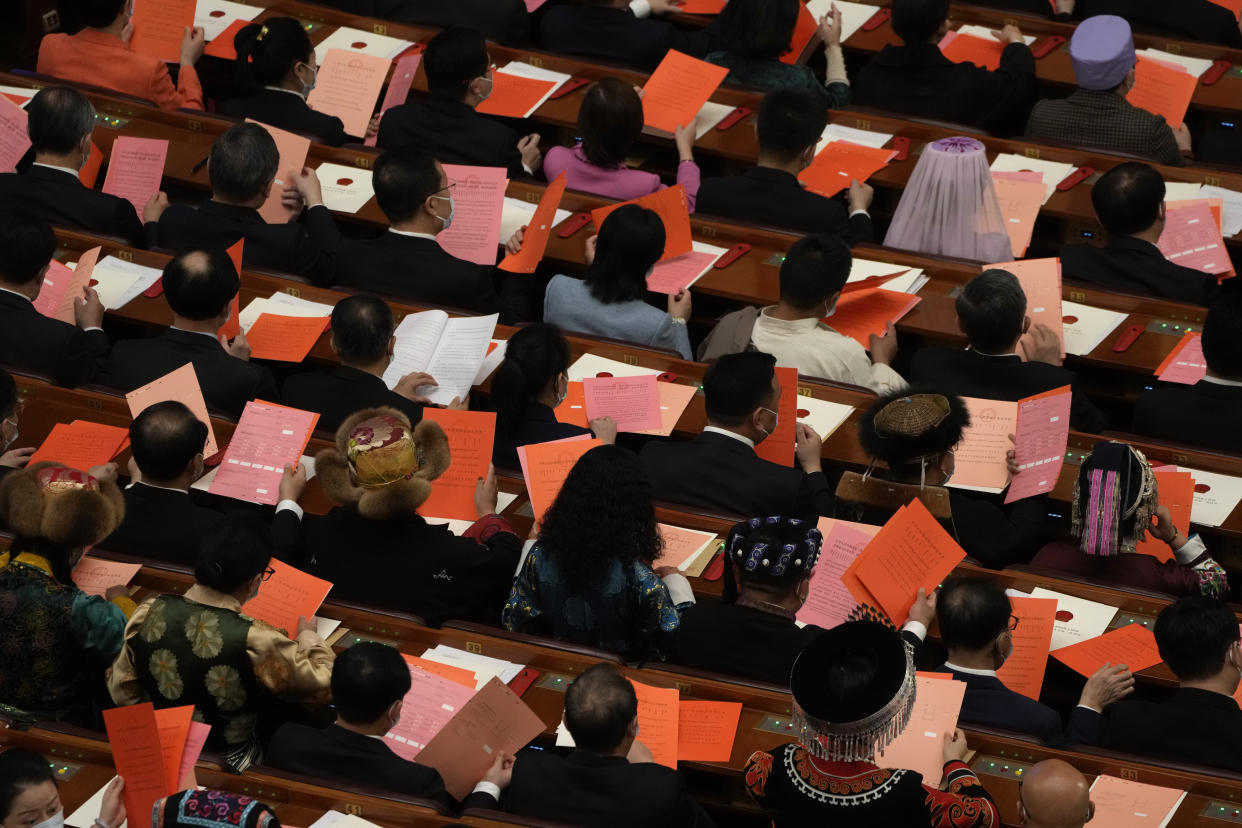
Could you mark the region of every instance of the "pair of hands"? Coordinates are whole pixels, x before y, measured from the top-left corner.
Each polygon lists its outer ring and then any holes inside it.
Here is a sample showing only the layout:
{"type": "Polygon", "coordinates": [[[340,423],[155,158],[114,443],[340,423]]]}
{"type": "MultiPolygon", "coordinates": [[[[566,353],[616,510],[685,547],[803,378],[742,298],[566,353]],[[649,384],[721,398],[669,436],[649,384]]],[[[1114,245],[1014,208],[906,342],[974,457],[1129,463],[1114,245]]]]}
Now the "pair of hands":
{"type": "Polygon", "coordinates": [[[883,364],[891,365],[898,352],[898,344],[896,331],[893,322],[889,321],[886,325],[885,331],[882,335],[870,334],[868,351],[873,365],[883,364]]]}
{"type": "Polygon", "coordinates": [[[540,134],[536,133],[531,133],[518,140],[517,146],[523,166],[533,172],[541,168],[542,160],[542,155],[539,148],[540,134]]]}
{"type": "MultiPolygon", "coordinates": [[[[203,27],[192,27],[186,26],[184,30],[184,34],[180,49],[179,63],[184,66],[196,64],[197,60],[202,57],[206,46],[205,31],[203,27]]],[[[124,44],[128,46],[134,33],[134,28],[132,20],[123,27],[120,36],[124,44]]]]}
{"type": "MultiPolygon", "coordinates": [[[[692,310],[692,297],[689,288],[674,295],[669,295],[667,303],[667,311],[670,317],[684,321],[689,320],[692,310]]],[[[584,258],[587,269],[591,267],[595,258],[598,240],[598,235],[591,235],[585,242],[584,258]]],[[[520,229],[510,241],[510,245],[515,238],[520,249],[520,229]]]]}
{"type": "MultiPolygon", "coordinates": [[[[432,375],[424,372],[412,372],[401,377],[393,389],[395,393],[411,401],[425,405],[436,405],[429,399],[417,392],[421,387],[438,387],[438,383],[432,375]]],[[[468,394],[465,399],[456,396],[444,407],[453,410],[468,410],[469,404],[468,394]]]]}

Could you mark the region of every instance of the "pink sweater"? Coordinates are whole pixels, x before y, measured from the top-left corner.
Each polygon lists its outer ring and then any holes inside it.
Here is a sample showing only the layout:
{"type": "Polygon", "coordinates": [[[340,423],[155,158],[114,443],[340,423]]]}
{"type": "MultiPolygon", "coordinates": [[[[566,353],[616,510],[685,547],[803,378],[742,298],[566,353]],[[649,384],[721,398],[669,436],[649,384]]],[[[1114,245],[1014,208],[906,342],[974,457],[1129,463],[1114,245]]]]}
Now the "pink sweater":
{"type": "MultiPolygon", "coordinates": [[[[553,180],[562,172],[567,172],[567,188],[625,201],[641,197],[668,188],[656,174],[626,167],[622,165],[612,169],[596,166],[588,162],[580,146],[575,148],[555,147],[547,152],[543,162],[543,168],[548,180],[553,180]]],[[[689,210],[693,212],[700,181],[700,171],[695,161],[683,161],[678,166],[677,183],[684,184],[689,210]]]]}

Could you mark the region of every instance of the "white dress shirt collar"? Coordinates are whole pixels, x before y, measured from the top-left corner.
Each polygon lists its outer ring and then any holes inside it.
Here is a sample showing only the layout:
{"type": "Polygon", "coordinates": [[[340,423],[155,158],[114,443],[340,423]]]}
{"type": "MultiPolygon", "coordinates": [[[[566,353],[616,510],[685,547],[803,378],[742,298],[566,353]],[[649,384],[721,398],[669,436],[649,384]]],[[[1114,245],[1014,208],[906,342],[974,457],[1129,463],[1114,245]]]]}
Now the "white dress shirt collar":
{"type": "Polygon", "coordinates": [[[755,445],[754,441],[746,437],[735,432],[714,426],[709,425],[704,427],[703,432],[720,434],[726,436],[743,443],[753,449],[755,445]]]}

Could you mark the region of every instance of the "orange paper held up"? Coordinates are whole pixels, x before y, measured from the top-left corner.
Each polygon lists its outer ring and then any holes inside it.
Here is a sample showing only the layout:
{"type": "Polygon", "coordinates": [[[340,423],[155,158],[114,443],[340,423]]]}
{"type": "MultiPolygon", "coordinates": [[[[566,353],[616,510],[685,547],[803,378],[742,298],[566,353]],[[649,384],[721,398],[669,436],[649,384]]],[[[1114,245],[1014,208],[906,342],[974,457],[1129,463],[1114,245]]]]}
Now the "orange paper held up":
{"type": "Polygon", "coordinates": [[[835,140],[828,143],[815,157],[810,165],[798,174],[798,179],[811,191],[826,197],[831,197],[849,187],[853,179],[863,183],[872,175],[881,169],[898,153],[894,150],[870,147],[839,140],[835,140]]]}
{"type": "Polygon", "coordinates": [[[167,139],[150,139],[119,135],[112,144],[108,169],[103,186],[103,192],[124,198],[132,203],[137,214],[141,217],[146,203],[160,189],[169,143],[167,139]]]}
{"type": "MultiPolygon", "coordinates": [[[[1056,334],[1060,343],[1061,355],[1064,356],[1064,330],[1062,309],[1061,268],[1059,258],[1042,258],[991,264],[984,269],[998,268],[1012,273],[1018,280],[1027,299],[1027,314],[1031,319],[1032,328],[1039,324],[1046,325],[1056,334]]],[[[1030,340],[1031,334],[1027,333],[1024,337],[1030,340]]]]}
{"type": "Polygon", "coordinates": [[[580,381],[572,381],[567,384],[566,395],[564,399],[554,410],[554,414],[558,422],[576,425],[584,428],[588,428],[588,420],[586,415],[584,383],[580,381]]]}
{"type": "MultiPolygon", "coordinates": [[[[224,325],[219,329],[218,334],[231,341],[241,333],[239,314],[239,302],[240,294],[234,296],[230,304],[230,314],[224,325]]],[[[244,238],[227,248],[226,252],[233,263],[238,276],[241,277],[244,245],[244,238]]]]}
{"type": "Polygon", "coordinates": [[[123,449],[128,436],[128,429],[81,420],[77,420],[67,424],[59,423],[53,425],[51,432],[28,462],[30,466],[42,461],[54,461],[81,471],[107,463],[123,449]]]}
{"type": "Polygon", "coordinates": [[[481,113],[503,117],[524,118],[531,113],[557,84],[556,81],[525,77],[496,70],[492,72],[493,84],[492,92],[475,110],[481,113]]]}
{"type": "Polygon", "coordinates": [[[262,582],[257,595],[242,607],[242,613],[266,622],[278,630],[285,630],[290,637],[297,637],[299,618],[312,619],[333,586],[330,582],[313,576],[273,557],[269,565],[275,571],[271,578],[262,582]]]}
{"type": "Polygon", "coordinates": [[[1041,176],[1039,180],[1033,181],[999,177],[994,172],[993,176],[994,186],[1010,240],[1012,253],[1016,259],[1024,255],[1031,241],[1034,225],[1043,202],[1045,191],[1041,176]]]}
{"type": "Polygon", "coordinates": [[[451,461],[449,469],[435,480],[430,496],[418,509],[419,513],[427,516],[474,521],[478,516],[473,499],[477,482],[487,476],[493,448],[496,417],[495,412],[463,411],[426,407],[423,414],[424,419],[438,422],[448,439],[451,461]]]}
{"type": "Polygon", "coordinates": [[[296,317],[262,313],[247,332],[246,338],[251,348],[251,358],[256,359],[301,363],[330,324],[330,319],[326,317],[296,317]]]}
{"type": "Polygon", "coordinates": [[[149,406],[166,401],[174,401],[182,403],[201,421],[207,425],[207,438],[203,451],[204,457],[210,457],[218,452],[214,431],[193,363],[187,363],[179,368],[125,395],[131,416],[136,417],[149,406]]]}
{"type": "Polygon", "coordinates": [[[279,153],[279,164],[276,176],[266,200],[259,210],[260,214],[266,222],[281,224],[289,222],[297,213],[283,205],[282,196],[285,185],[294,181],[290,176],[300,174],[305,165],[311,142],[308,138],[247,118],[247,123],[255,123],[267,130],[275,142],[279,153]]]}
{"type": "Polygon", "coordinates": [[[1198,82],[1198,78],[1181,67],[1139,55],[1135,69],[1135,83],[1125,99],[1133,105],[1163,117],[1168,124],[1175,129],[1181,126],[1198,82]]]}
{"type": "Polygon", "coordinates": [[[389,58],[343,49],[328,49],[318,71],[315,85],[307,99],[307,104],[314,110],[340,118],[348,136],[364,137],[392,62],[389,58]]]}
{"type": "Polygon", "coordinates": [[[999,70],[1000,61],[1006,44],[994,39],[981,38],[967,33],[949,32],[940,43],[941,53],[953,63],[969,63],[994,71],[999,70]]]}
{"type": "Polygon", "coordinates": [[[193,27],[197,0],[134,0],[132,17],[133,33],[128,46],[131,51],[149,55],[170,63],[179,63],[181,45],[184,39],[186,27],[193,27]]]}
{"type": "Polygon", "coordinates": [[[157,709],[155,714],[168,790],[174,792],[180,789],[182,757],[189,734],[194,709],[192,705],[157,709]]]}
{"type": "Polygon", "coordinates": [[[688,208],[684,185],[680,184],[630,201],[617,203],[592,210],[592,222],[598,235],[608,215],[621,206],[633,204],[649,209],[658,214],[664,226],[666,235],[665,247],[661,260],[665,260],[691,251],[693,247],[688,208]]]}
{"type": "Polygon", "coordinates": [[[50,262],[38,295],[32,303],[35,309],[45,316],[70,324],[76,324],[75,303],[83,297],[101,248],[96,247],[81,256],[75,269],[71,269],[54,258],[50,262]]]}
{"type": "Polygon", "coordinates": [[[965,682],[917,673],[915,679],[917,684],[915,705],[908,724],[898,737],[876,756],[875,762],[879,767],[909,769],[923,774],[923,784],[939,787],[943,772],[942,752],[944,735],[956,729],[966,687],[965,682]]]}
{"type": "MultiPolygon", "coordinates": [[[[873,608],[878,612],[882,612],[881,605],[878,599],[863,583],[858,576],[857,571],[866,553],[866,546],[871,541],[867,541],[863,548],[844,569],[840,576],[840,581],[858,605],[863,605],[873,608]]],[[[895,520],[908,509],[908,505],[902,505],[894,514],[889,522],[895,520]]],[[[877,531],[869,536],[872,540],[885,527],[878,527],[877,531]]],[[[852,553],[852,548],[846,550],[852,553]]],[[[861,526],[864,524],[855,524],[861,526]]]]}
{"type": "Polygon", "coordinates": [[[1012,632],[1013,650],[1009,657],[997,672],[997,676],[1007,688],[1035,700],[1039,698],[1045,673],[1057,609],[1057,599],[1012,596],[1010,600],[1013,614],[1018,618],[1017,628],[1012,632]]]}
{"type": "Polygon", "coordinates": [[[476,686],[475,676],[473,671],[451,665],[433,661],[403,653],[402,656],[408,664],[468,688],[473,692],[476,686]]]}
{"type": "Polygon", "coordinates": [[[688,700],[680,700],[678,708],[677,737],[677,756],[679,761],[729,762],[731,755],[743,703],[688,700]]]}
{"type": "Polygon", "coordinates": [[[78,177],[82,184],[89,189],[93,189],[100,169],[103,161],[103,154],[92,140],[90,147],[90,151],[87,159],[83,166],[78,173],[78,177]]]}
{"type": "Polygon", "coordinates": [[[679,691],[675,688],[664,688],[631,681],[637,697],[638,706],[637,717],[639,729],[639,739],[651,752],[656,763],[677,769],[678,747],[679,691]]]}
{"type": "Polygon", "coordinates": [[[149,702],[140,704],[111,708],[102,712],[117,774],[126,779],[122,796],[128,817],[129,828],[151,828],[152,807],[155,801],[174,792],[168,788],[168,775],[164,766],[163,752],[154,707],[149,702]]]}
{"type": "Polygon", "coordinates": [[[1094,828],[1166,828],[1188,792],[1179,789],[1162,787],[1106,775],[1099,775],[1090,787],[1090,799],[1095,807],[1095,812],[1089,824],[1094,828]]]}
{"type": "Polygon", "coordinates": [[[541,520],[547,509],[554,500],[570,471],[582,455],[596,446],[602,445],[601,440],[585,436],[523,446],[517,449],[532,509],[537,522],[541,520]]]}
{"type": "MultiPolygon", "coordinates": [[[[1176,465],[1153,469],[1157,487],[1159,505],[1168,508],[1175,527],[1184,534],[1188,536],[1194,493],[1194,479],[1190,472],[1178,471],[1176,465]]],[[[1136,544],[1135,551],[1139,553],[1153,556],[1162,561],[1174,560],[1174,556],[1168,544],[1155,538],[1149,529],[1146,536],[1136,544]]]]}
{"type": "Polygon", "coordinates": [[[728,74],[728,69],[694,58],[675,50],[669,50],[643,88],[642,102],[645,125],[671,134],[680,126],[693,124],[698,113],[728,74]]]}
{"type": "Polygon", "coordinates": [[[91,595],[103,596],[108,588],[119,585],[127,585],[142,567],[140,563],[129,564],[90,556],[83,556],[73,568],[72,577],[75,585],[86,594],[91,595]]]}
{"type": "Polygon", "coordinates": [[[764,439],[755,445],[755,452],[758,457],[783,466],[792,467],[794,463],[796,443],[798,372],[796,368],[784,367],[775,367],[775,374],[782,393],[778,403],[778,422],[776,428],[764,439]]]}
{"type": "Polygon", "coordinates": [[[17,164],[31,146],[27,131],[27,112],[5,95],[0,95],[0,173],[14,171],[17,164]]]}
{"type": "Polygon", "coordinates": [[[832,316],[821,320],[836,331],[853,339],[865,348],[870,348],[870,334],[883,335],[889,322],[896,323],[916,306],[921,300],[920,296],[879,288],[872,288],[842,295],[832,316]]]}
{"type": "Polygon", "coordinates": [[[800,2],[797,21],[793,32],[791,36],[789,49],[779,57],[781,62],[790,65],[796,64],[818,31],[818,24],[814,17],[805,4],[800,2]]]}
{"type": "Polygon", "coordinates": [[[1082,675],[1089,677],[1106,663],[1114,665],[1126,665],[1131,672],[1137,672],[1162,662],[1153,633],[1140,623],[1133,623],[1126,626],[1114,629],[1094,638],[1052,651],[1051,655],[1082,675]]]}
{"type": "Polygon", "coordinates": [[[521,249],[515,254],[507,254],[498,266],[502,270],[514,273],[534,273],[545,252],[553,222],[566,186],[567,175],[563,172],[546,187],[533,216],[524,231],[521,249]]]}
{"type": "Polygon", "coordinates": [[[236,60],[237,55],[234,44],[236,35],[251,22],[243,19],[239,19],[232,22],[217,36],[208,43],[203,51],[205,55],[231,61],[236,60]]]}

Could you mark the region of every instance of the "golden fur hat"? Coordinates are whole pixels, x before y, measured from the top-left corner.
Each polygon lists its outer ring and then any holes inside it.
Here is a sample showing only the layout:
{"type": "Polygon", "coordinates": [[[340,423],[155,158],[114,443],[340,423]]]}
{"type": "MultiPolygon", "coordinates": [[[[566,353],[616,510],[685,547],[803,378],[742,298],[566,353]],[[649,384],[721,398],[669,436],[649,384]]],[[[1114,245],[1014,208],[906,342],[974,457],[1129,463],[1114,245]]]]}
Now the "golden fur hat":
{"type": "Polygon", "coordinates": [[[431,494],[431,482],[448,469],[451,461],[448,441],[438,423],[425,419],[412,429],[408,416],[396,409],[385,406],[358,411],[343,421],[336,434],[337,449],[324,449],[316,456],[315,467],[324,491],[338,503],[355,505],[362,517],[382,519],[413,513],[431,494]]]}
{"type": "Polygon", "coordinates": [[[100,542],[118,528],[124,518],[125,506],[122,492],[115,482],[98,480],[87,473],[53,462],[41,462],[25,469],[7,474],[0,486],[0,516],[19,537],[42,538],[69,548],[86,547],[100,542]]]}

